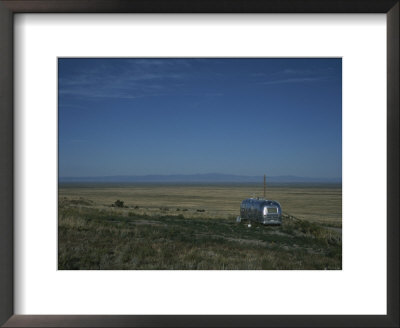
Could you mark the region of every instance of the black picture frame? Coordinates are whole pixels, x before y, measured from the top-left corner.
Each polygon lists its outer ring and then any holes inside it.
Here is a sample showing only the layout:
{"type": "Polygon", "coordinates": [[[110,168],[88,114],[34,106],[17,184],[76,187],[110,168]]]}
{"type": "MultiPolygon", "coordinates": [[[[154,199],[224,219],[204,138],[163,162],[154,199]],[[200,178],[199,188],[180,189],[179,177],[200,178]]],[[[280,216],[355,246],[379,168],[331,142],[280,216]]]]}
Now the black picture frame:
{"type": "Polygon", "coordinates": [[[399,0],[196,0],[90,0],[86,1],[72,0],[0,0],[0,235],[0,323],[6,327],[162,327],[170,326],[181,327],[220,327],[224,326],[241,327],[399,327],[399,135],[399,0]],[[14,315],[13,280],[13,210],[14,206],[13,191],[14,178],[13,109],[13,17],[15,13],[385,13],[387,17],[387,315],[294,315],[290,316],[274,315],[239,316],[209,315],[162,315],[158,316],[128,315],[109,316],[105,315],[14,315]]]}

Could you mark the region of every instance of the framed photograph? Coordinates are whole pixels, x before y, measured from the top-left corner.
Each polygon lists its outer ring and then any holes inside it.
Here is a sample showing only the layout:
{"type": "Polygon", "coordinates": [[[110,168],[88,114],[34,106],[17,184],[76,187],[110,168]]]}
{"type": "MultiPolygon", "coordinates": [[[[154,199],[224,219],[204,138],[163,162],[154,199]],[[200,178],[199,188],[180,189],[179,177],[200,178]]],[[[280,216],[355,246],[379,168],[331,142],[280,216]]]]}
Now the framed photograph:
{"type": "Polygon", "coordinates": [[[342,124],[342,58],[148,58],[80,58],[58,57],[58,270],[341,270],[342,266],[341,128],[342,124]],[[87,244],[82,248],[83,238],[87,244]]]}
{"type": "Polygon", "coordinates": [[[29,326],[278,326],[284,327],[315,326],[399,326],[398,260],[399,132],[399,1],[285,1],[223,2],[101,1],[80,2],[60,1],[5,1],[0,1],[1,38],[0,185],[1,218],[0,323],[6,327],[29,326]]]}

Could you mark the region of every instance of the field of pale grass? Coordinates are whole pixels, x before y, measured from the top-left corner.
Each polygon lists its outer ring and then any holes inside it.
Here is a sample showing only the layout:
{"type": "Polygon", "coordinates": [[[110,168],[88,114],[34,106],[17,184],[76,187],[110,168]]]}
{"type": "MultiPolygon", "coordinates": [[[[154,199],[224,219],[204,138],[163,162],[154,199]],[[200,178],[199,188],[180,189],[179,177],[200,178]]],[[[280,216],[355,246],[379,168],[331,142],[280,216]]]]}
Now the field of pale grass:
{"type": "Polygon", "coordinates": [[[302,270],[339,270],[342,265],[341,218],[341,188],[322,186],[280,186],[268,188],[268,198],[281,202],[284,213],[282,226],[273,227],[252,223],[250,228],[247,222],[236,223],[235,219],[238,214],[241,200],[250,196],[261,196],[262,189],[256,186],[224,185],[169,186],[165,185],[67,185],[59,188],[58,237],[58,266],[60,270],[104,270],[108,269],[147,270],[302,270]],[[123,201],[123,207],[111,206],[118,200],[123,201]]]}
{"type": "MultiPolygon", "coordinates": [[[[263,197],[263,186],[255,185],[242,185],[238,184],[226,185],[135,185],[131,184],[121,185],[83,185],[61,185],[59,192],[60,200],[64,197],[71,199],[83,198],[92,201],[91,205],[99,209],[108,207],[118,199],[124,201],[124,205],[128,206],[127,212],[136,207],[135,212],[139,214],[148,215],[176,211],[184,211],[185,217],[195,217],[221,218],[236,217],[239,213],[239,207],[242,200],[249,197],[263,197]]],[[[308,221],[327,223],[341,226],[342,210],[342,190],[340,185],[324,185],[318,186],[294,185],[290,186],[267,186],[267,199],[276,200],[281,204],[283,212],[308,221]]]]}

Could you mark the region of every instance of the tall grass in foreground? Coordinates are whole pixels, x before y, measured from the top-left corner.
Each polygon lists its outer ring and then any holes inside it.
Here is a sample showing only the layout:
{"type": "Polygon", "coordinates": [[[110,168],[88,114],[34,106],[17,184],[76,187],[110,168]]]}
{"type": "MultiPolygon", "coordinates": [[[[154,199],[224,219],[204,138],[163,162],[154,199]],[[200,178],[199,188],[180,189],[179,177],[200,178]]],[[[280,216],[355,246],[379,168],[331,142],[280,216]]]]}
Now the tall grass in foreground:
{"type": "Polygon", "coordinates": [[[314,223],[292,220],[285,216],[281,227],[271,227],[254,224],[250,228],[244,223],[237,223],[232,219],[189,219],[177,212],[148,216],[136,214],[133,210],[128,213],[90,207],[90,201],[82,200],[83,203],[63,201],[59,205],[58,250],[58,265],[61,270],[87,269],[91,270],[108,269],[129,269],[230,270],[242,269],[246,270],[341,269],[342,255],[341,234],[314,223]]]}

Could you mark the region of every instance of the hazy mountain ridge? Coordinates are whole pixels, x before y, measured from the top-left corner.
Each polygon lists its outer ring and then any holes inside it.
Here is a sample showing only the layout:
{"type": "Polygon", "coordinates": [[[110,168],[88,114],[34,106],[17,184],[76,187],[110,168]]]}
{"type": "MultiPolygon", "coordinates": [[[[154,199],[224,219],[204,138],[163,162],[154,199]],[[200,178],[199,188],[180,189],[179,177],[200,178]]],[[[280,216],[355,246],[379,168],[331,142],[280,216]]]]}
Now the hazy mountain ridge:
{"type": "MultiPolygon", "coordinates": [[[[79,177],[59,177],[59,182],[137,182],[144,183],[149,182],[155,183],[158,182],[170,183],[218,183],[222,182],[227,183],[252,183],[256,182],[261,184],[263,180],[263,176],[252,176],[236,175],[213,173],[208,174],[175,175],[150,175],[136,176],[134,175],[130,176],[126,175],[116,176],[79,177]]],[[[342,182],[341,178],[317,178],[301,177],[289,175],[283,176],[267,176],[267,183],[340,183],[342,182]]]]}

